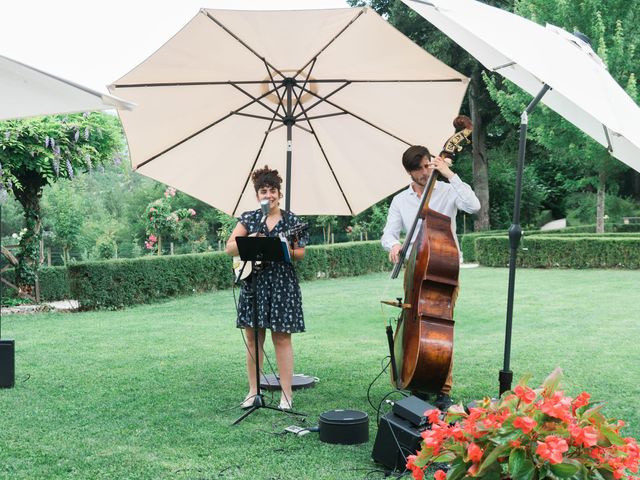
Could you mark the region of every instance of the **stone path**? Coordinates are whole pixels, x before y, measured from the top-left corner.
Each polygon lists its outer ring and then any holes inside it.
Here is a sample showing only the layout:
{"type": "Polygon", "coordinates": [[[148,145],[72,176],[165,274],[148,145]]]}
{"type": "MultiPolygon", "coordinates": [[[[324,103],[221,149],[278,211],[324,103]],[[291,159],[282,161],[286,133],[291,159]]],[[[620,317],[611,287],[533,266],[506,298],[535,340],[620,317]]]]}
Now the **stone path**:
{"type": "Polygon", "coordinates": [[[47,302],[36,305],[30,304],[8,307],[1,307],[0,311],[0,315],[33,313],[59,311],[74,311],[78,309],[78,302],[75,300],[61,300],[63,301],[47,302]]]}

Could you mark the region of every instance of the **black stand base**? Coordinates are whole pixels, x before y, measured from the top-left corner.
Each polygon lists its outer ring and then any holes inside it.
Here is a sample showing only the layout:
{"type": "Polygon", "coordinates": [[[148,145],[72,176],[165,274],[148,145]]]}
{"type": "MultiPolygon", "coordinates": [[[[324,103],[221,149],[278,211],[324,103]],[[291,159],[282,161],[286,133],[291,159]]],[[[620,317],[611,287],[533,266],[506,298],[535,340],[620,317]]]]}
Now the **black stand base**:
{"type": "Polygon", "coordinates": [[[499,379],[500,389],[499,394],[500,396],[505,392],[511,389],[513,374],[510,370],[506,371],[504,370],[500,370],[499,375],[499,379]]]}
{"type": "Polygon", "coordinates": [[[4,339],[0,341],[0,388],[12,388],[15,384],[15,341],[4,339]]]}
{"type": "Polygon", "coordinates": [[[308,416],[304,413],[298,412],[291,410],[284,410],[274,406],[266,405],[264,400],[264,396],[260,393],[254,396],[253,404],[250,408],[231,424],[236,425],[242,421],[254,412],[260,408],[264,408],[277,411],[283,413],[299,416],[308,416]]]}

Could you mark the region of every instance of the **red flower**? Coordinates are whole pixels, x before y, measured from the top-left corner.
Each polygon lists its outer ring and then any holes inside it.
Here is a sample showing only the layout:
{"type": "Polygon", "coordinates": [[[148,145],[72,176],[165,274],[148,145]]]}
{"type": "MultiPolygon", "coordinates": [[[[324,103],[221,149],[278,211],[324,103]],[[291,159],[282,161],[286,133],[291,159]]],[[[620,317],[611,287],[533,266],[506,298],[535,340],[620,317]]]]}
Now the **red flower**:
{"type": "Polygon", "coordinates": [[[562,454],[568,450],[568,445],[565,439],[552,435],[546,436],[545,442],[537,441],[538,447],[537,445],[536,453],[544,460],[546,460],[553,464],[561,463],[563,458],[562,454]]]}
{"type": "Polygon", "coordinates": [[[575,414],[576,410],[581,407],[584,406],[588,405],[590,399],[590,395],[587,392],[583,392],[580,394],[574,399],[572,409],[573,414],[575,414]]]}
{"type": "Polygon", "coordinates": [[[530,432],[538,423],[532,418],[526,416],[524,417],[518,417],[513,421],[513,426],[522,430],[526,434],[530,432]]]}
{"type": "Polygon", "coordinates": [[[547,415],[567,422],[572,418],[568,408],[571,406],[571,398],[563,396],[563,392],[558,391],[553,394],[552,397],[544,399],[539,405],[540,410],[547,415]]]}
{"type": "Polygon", "coordinates": [[[580,446],[591,447],[596,445],[598,436],[597,430],[593,427],[589,426],[582,428],[577,425],[570,425],[568,428],[575,445],[580,446]]]}
{"type": "Polygon", "coordinates": [[[474,443],[471,443],[468,448],[467,452],[470,460],[474,462],[479,462],[482,458],[484,452],[483,451],[479,446],[474,443]]]}
{"type": "Polygon", "coordinates": [[[442,470],[437,470],[434,475],[434,479],[437,480],[445,480],[446,478],[446,473],[442,470]]]}
{"type": "Polygon", "coordinates": [[[525,403],[529,404],[533,402],[536,398],[536,394],[534,390],[528,387],[519,385],[514,389],[514,393],[525,403]]]}
{"type": "Polygon", "coordinates": [[[443,422],[440,418],[441,412],[440,410],[436,408],[436,409],[429,410],[425,412],[425,414],[431,424],[438,424],[443,422]]]}
{"type": "Polygon", "coordinates": [[[467,470],[468,476],[474,477],[477,472],[478,472],[479,468],[479,463],[473,463],[471,467],[467,470]]]}

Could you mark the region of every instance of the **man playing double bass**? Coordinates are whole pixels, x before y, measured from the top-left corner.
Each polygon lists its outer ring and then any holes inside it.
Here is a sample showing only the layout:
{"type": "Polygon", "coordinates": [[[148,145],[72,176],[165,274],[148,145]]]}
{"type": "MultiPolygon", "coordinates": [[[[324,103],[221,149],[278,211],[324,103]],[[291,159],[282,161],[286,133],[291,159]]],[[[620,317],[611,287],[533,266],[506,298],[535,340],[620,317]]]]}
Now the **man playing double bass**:
{"type": "MultiPolygon", "coordinates": [[[[425,146],[411,146],[404,153],[402,159],[403,166],[411,178],[411,183],[408,188],[396,195],[392,200],[381,240],[383,248],[389,252],[389,259],[394,263],[398,262],[401,248],[400,235],[402,231],[408,232],[416,216],[420,203],[421,197],[430,175],[435,168],[446,181],[437,181],[432,192],[429,202],[429,208],[451,218],[451,229],[457,246],[456,227],[456,215],[459,209],[471,214],[480,211],[480,202],[470,186],[462,181],[451,169],[446,159],[441,157],[433,157],[425,146]]],[[[451,405],[450,395],[452,384],[452,365],[450,365],[446,380],[434,403],[439,409],[444,410],[451,405]]],[[[417,229],[411,241],[411,246],[418,233],[417,229]]]]}

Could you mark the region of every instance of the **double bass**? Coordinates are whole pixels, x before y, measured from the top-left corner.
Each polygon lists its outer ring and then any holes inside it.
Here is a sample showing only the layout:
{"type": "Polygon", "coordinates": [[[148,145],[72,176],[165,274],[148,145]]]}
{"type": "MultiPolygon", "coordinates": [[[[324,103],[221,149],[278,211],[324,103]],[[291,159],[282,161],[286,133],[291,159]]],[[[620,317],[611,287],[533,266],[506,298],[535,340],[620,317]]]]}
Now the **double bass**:
{"type": "MultiPolygon", "coordinates": [[[[454,323],[453,312],[458,290],[459,260],[458,248],[452,232],[450,217],[429,209],[429,200],[439,174],[435,169],[427,181],[416,217],[400,252],[400,258],[393,271],[392,278],[396,278],[406,257],[416,226],[420,225],[404,275],[404,301],[395,303],[401,310],[393,343],[391,380],[397,388],[426,392],[439,392],[446,381],[452,359],[454,323]]],[[[446,141],[440,156],[452,160],[465,143],[469,143],[472,130],[471,120],[465,116],[457,116],[453,123],[457,132],[446,141]]]]}

